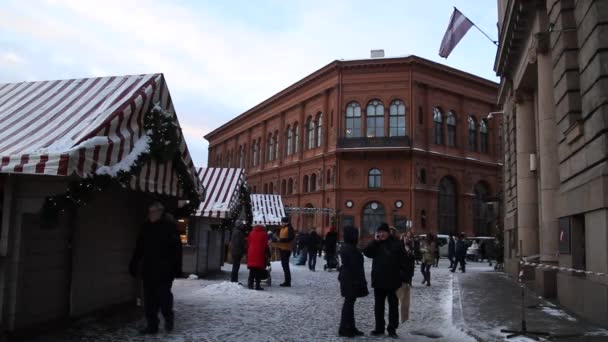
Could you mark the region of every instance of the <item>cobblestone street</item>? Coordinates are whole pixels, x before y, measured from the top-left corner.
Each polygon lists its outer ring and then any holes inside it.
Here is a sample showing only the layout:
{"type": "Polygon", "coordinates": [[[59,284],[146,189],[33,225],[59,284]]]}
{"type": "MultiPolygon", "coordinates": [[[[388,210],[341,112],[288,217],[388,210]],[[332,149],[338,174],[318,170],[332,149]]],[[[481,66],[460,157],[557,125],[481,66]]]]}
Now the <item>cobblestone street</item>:
{"type": "MultiPolygon", "coordinates": [[[[37,341],[340,341],[337,332],[342,302],[336,278],[338,272],[323,272],[321,262],[314,273],[303,266],[292,266],[293,288],[281,288],[277,286],[282,280],[282,271],[279,263],[273,263],[273,286],[265,291],[253,291],[225,282],[230,265],[226,264],[224,271],[216,280],[179,280],[175,282],[176,328],[172,334],[160,333],[156,337],[138,336],[138,328],[143,327],[142,315],[137,312],[100,320],[85,320],[76,323],[72,328],[36,339],[37,341]]],[[[509,287],[504,286],[511,281],[502,274],[493,271],[485,264],[473,263],[466,274],[457,273],[453,275],[447,270],[447,261],[442,260],[440,267],[432,269],[432,287],[420,286],[421,275],[416,273],[412,295],[411,319],[399,327],[398,332],[402,341],[502,341],[504,335],[500,334],[499,328],[519,323],[516,286],[512,286],[515,293],[508,293],[509,287]],[[488,300],[502,300],[508,307],[489,308],[488,300]],[[495,299],[496,295],[513,298],[515,304],[501,299],[495,299]]],[[[534,312],[534,322],[542,324],[543,330],[553,326],[557,329],[570,328],[569,332],[587,330],[587,337],[571,341],[599,341],[608,337],[608,332],[582,325],[573,317],[556,308],[551,311],[534,312]]],[[[373,295],[356,302],[356,311],[357,326],[367,334],[374,328],[373,309],[373,295]]],[[[355,339],[359,341],[374,341],[379,339],[367,336],[355,339]]],[[[240,281],[246,281],[247,271],[241,268],[240,281]]],[[[369,280],[371,261],[367,258],[365,262],[369,280]]]]}

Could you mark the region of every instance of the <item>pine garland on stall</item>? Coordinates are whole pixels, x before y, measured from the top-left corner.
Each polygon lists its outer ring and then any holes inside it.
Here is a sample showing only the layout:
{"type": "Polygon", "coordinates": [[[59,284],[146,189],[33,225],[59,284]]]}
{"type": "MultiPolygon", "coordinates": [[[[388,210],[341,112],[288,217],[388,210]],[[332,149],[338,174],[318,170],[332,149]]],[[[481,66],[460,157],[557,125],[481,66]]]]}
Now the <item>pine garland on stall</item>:
{"type": "Polygon", "coordinates": [[[229,214],[227,219],[222,220],[220,225],[220,229],[225,230],[231,230],[235,225],[240,216],[241,211],[244,210],[245,214],[245,224],[248,231],[253,223],[253,214],[251,202],[250,191],[245,185],[241,185],[239,193],[238,203],[233,207],[229,214]]]}
{"type": "Polygon", "coordinates": [[[41,211],[41,220],[47,224],[57,223],[61,211],[72,210],[85,205],[95,192],[99,192],[113,185],[117,184],[124,188],[129,187],[131,180],[138,175],[145,164],[154,159],[162,163],[172,160],[172,165],[176,169],[178,185],[183,191],[188,203],[180,210],[185,214],[190,214],[194,212],[200,203],[199,193],[191,179],[188,166],[182,161],[179,151],[179,142],[178,127],[173,114],[156,105],[146,116],[144,120],[144,129],[149,143],[148,148],[138,155],[126,169],[120,169],[114,173],[109,172],[97,173],[89,177],[70,182],[64,194],[47,197],[41,211]]]}

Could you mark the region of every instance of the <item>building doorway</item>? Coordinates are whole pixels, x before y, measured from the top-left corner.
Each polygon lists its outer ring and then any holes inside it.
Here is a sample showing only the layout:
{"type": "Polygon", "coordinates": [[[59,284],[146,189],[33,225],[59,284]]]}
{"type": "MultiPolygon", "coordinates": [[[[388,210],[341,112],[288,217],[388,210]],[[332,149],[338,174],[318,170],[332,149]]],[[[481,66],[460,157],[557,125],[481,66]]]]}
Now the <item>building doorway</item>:
{"type": "MultiPolygon", "coordinates": [[[[302,215],[303,217],[303,228],[307,231],[309,231],[314,228],[314,225],[315,215],[313,211],[307,211],[302,215]]],[[[311,209],[315,207],[311,204],[309,203],[305,205],[305,208],[311,209]]]]}
{"type": "Polygon", "coordinates": [[[385,210],[382,204],[374,201],[369,203],[365,206],[363,210],[362,223],[362,227],[361,236],[372,236],[376,231],[382,222],[386,222],[386,215],[385,210]]]}
{"type": "Polygon", "coordinates": [[[441,234],[457,234],[458,227],[457,222],[458,219],[457,214],[457,193],[455,181],[450,177],[447,176],[442,178],[439,184],[438,203],[438,232],[441,234]]]}
{"type": "Polygon", "coordinates": [[[489,212],[488,207],[485,202],[489,194],[488,186],[484,182],[480,182],[475,185],[474,189],[473,210],[473,225],[474,231],[476,236],[491,236],[488,222],[489,216],[489,212]]]}

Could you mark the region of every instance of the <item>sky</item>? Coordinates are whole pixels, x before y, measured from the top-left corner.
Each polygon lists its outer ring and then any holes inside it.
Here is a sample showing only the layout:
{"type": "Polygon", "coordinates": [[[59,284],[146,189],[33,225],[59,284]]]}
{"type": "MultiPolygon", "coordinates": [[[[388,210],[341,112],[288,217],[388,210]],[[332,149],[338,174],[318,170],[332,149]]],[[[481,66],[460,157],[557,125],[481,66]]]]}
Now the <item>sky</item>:
{"type": "Polygon", "coordinates": [[[438,56],[439,46],[454,6],[495,39],[497,35],[497,12],[495,0],[374,0],[242,0],[236,1],[86,0],[0,0],[0,83],[150,73],[164,73],[185,137],[196,165],[206,166],[208,145],[204,135],[297,81],[334,60],[369,58],[371,49],[384,49],[387,57],[414,54],[498,82],[493,69],[496,47],[473,27],[446,60],[438,56]]]}

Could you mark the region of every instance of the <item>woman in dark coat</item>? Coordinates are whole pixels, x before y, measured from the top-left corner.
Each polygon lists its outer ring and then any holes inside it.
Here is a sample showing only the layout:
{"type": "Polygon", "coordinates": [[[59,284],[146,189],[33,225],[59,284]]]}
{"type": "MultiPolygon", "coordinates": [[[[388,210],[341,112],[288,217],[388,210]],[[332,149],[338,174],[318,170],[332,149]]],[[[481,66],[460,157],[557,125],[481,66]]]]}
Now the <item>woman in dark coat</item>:
{"type": "Polygon", "coordinates": [[[356,328],[354,314],[354,305],[357,298],[364,297],[369,294],[365,277],[363,254],[357,249],[358,235],[358,230],[351,227],[346,227],[344,231],[344,244],[340,250],[340,256],[342,264],[338,278],[340,285],[341,294],[345,299],[342,310],[341,320],[339,330],[339,335],[345,337],[352,337],[364,335],[356,328]]]}

